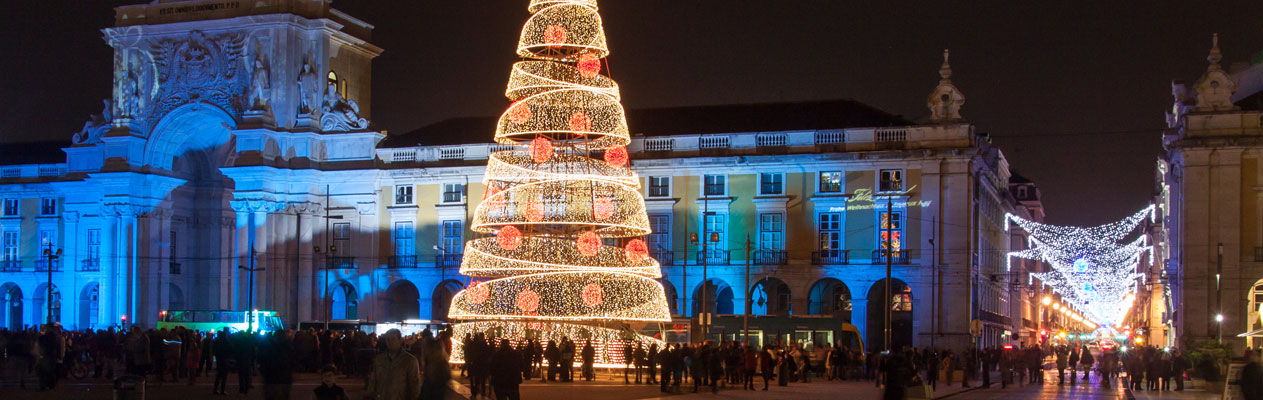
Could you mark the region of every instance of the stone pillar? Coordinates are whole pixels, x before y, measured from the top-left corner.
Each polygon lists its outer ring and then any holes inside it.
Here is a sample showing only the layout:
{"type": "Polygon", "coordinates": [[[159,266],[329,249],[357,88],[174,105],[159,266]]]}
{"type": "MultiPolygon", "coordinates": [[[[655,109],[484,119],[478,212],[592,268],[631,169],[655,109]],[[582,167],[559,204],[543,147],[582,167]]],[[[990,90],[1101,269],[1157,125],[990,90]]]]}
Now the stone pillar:
{"type": "Polygon", "coordinates": [[[233,247],[234,261],[230,271],[231,287],[230,295],[232,299],[231,309],[240,311],[245,305],[245,291],[246,284],[243,280],[242,268],[249,267],[250,263],[249,258],[251,254],[250,249],[250,226],[253,213],[248,209],[235,206],[236,215],[234,229],[233,247]]]}
{"type": "Polygon", "coordinates": [[[295,239],[297,259],[297,263],[294,267],[296,272],[296,294],[294,300],[297,304],[297,311],[294,322],[315,320],[313,313],[313,292],[314,287],[315,261],[313,257],[313,233],[316,220],[313,216],[318,208],[310,207],[298,209],[297,218],[297,238],[295,239]]]}
{"type": "Polygon", "coordinates": [[[80,288],[77,270],[81,256],[78,248],[79,226],[79,213],[75,211],[66,211],[61,214],[63,223],[61,248],[63,253],[60,259],[60,272],[56,274],[61,278],[58,286],[62,292],[62,324],[73,329],[80,329],[80,301],[80,288]]]}
{"type": "MultiPolygon", "coordinates": [[[[869,338],[868,334],[867,315],[867,310],[868,298],[853,298],[851,301],[852,308],[851,317],[851,323],[856,326],[859,332],[861,340],[865,342],[865,351],[873,345],[868,343],[869,338]]],[[[876,328],[881,330],[881,327],[876,328]]]]}

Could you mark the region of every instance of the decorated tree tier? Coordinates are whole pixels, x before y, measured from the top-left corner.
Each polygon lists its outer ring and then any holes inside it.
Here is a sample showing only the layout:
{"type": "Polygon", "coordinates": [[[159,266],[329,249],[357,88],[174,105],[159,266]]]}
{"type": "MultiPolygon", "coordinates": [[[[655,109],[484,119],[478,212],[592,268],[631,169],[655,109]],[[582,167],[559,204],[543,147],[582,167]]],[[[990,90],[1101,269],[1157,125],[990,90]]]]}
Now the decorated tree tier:
{"type": "Polygon", "coordinates": [[[603,59],[609,54],[596,0],[532,0],[528,8],[532,15],[523,28],[517,52],[523,59],[512,66],[506,96],[512,101],[498,121],[495,142],[516,147],[490,156],[484,180],[487,191],[474,213],[471,229],[483,236],[467,243],[460,272],[475,280],[453,298],[448,318],[460,321],[454,328],[453,362],[464,361],[460,340],[477,332],[518,342],[530,339],[561,342],[564,337],[577,343],[577,351],[590,339],[596,349],[598,364],[622,366],[622,346],[662,342],[630,330],[636,324],[671,320],[658,262],[650,257],[644,236],[650,233],[638,176],[630,170],[626,145],[631,142],[617,84],[603,73],[603,59]]]}

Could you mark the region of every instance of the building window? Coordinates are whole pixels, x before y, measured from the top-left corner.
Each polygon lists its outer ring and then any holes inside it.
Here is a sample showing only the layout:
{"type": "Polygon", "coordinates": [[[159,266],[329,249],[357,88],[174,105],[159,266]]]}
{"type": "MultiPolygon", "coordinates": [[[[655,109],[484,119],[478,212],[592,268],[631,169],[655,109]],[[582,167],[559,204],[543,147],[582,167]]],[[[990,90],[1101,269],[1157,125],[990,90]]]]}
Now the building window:
{"type": "Polygon", "coordinates": [[[779,250],[783,249],[783,215],[779,213],[764,213],[759,215],[759,250],[779,250]]]}
{"type": "Polygon", "coordinates": [[[670,176],[657,176],[649,178],[649,188],[648,197],[670,197],[670,176]]]}
{"type": "Polygon", "coordinates": [[[1017,188],[1017,196],[1019,200],[1026,199],[1027,197],[1027,187],[1023,186],[1021,186],[1017,188]]]}
{"type": "Polygon", "coordinates": [[[403,185],[401,186],[397,186],[395,192],[395,205],[409,205],[413,204],[413,193],[414,187],[411,185],[403,185]]]}
{"type": "Polygon", "coordinates": [[[442,222],[442,235],[441,239],[443,252],[449,254],[461,254],[463,251],[463,232],[462,221],[458,220],[447,220],[442,222]]]}
{"type": "Polygon", "coordinates": [[[903,250],[902,246],[903,220],[903,211],[894,211],[889,214],[883,210],[879,215],[878,248],[883,250],[887,249],[887,239],[889,234],[889,244],[892,250],[897,251],[903,250]]]}
{"type": "Polygon", "coordinates": [[[40,215],[46,216],[57,215],[57,198],[42,198],[41,200],[40,215]]]}
{"type": "Polygon", "coordinates": [[[394,230],[395,246],[395,254],[398,256],[411,256],[415,254],[415,247],[413,222],[396,222],[394,230]]]}
{"type": "Polygon", "coordinates": [[[724,238],[725,228],[725,214],[715,213],[711,213],[704,217],[705,240],[711,241],[709,245],[711,249],[718,250],[722,249],[725,242],[724,238]],[[710,239],[713,237],[718,238],[717,242],[710,239]]]}
{"type": "Polygon", "coordinates": [[[704,196],[722,196],[726,194],[726,175],[704,175],[704,196]]]}
{"type": "Polygon", "coordinates": [[[842,190],[842,173],[837,171],[830,172],[820,172],[819,192],[824,193],[840,193],[842,190]]]}
{"type": "Polygon", "coordinates": [[[818,217],[818,224],[817,228],[819,235],[819,251],[832,253],[842,249],[842,234],[841,213],[832,212],[830,213],[820,213],[818,217]]]}
{"type": "Polygon", "coordinates": [[[43,230],[39,232],[41,251],[51,245],[56,247],[56,231],[50,230],[43,230]]]}
{"type": "Polygon", "coordinates": [[[4,199],[3,206],[3,216],[10,217],[19,215],[19,199],[4,199]]]}
{"type": "Polygon", "coordinates": [[[333,224],[333,245],[343,252],[349,251],[350,233],[350,223],[337,223],[333,224]]]}
{"type": "Polygon", "coordinates": [[[651,233],[647,236],[648,247],[651,255],[658,259],[663,264],[671,264],[673,259],[667,260],[663,260],[666,256],[662,254],[672,252],[671,233],[671,218],[670,214],[651,214],[648,216],[651,233]]]}
{"type": "Polygon", "coordinates": [[[87,259],[97,261],[100,259],[100,248],[101,244],[100,240],[100,229],[89,229],[87,232],[87,259]]]}
{"type": "Polygon", "coordinates": [[[16,261],[20,258],[19,247],[19,231],[5,231],[3,234],[3,256],[5,261],[16,261]]]}
{"type": "Polygon", "coordinates": [[[345,99],[347,96],[347,83],[345,79],[340,79],[334,70],[330,70],[327,76],[327,85],[333,86],[336,92],[345,99]]]}
{"type": "Polygon", "coordinates": [[[784,175],[780,173],[760,173],[760,195],[780,195],[784,193],[784,175]]]}
{"type": "Polygon", "coordinates": [[[904,190],[903,171],[896,169],[890,169],[888,170],[880,170],[879,192],[896,192],[904,190]]]}
{"type": "Polygon", "coordinates": [[[442,202],[445,203],[460,203],[463,199],[464,185],[457,183],[449,183],[443,185],[442,202]]]}

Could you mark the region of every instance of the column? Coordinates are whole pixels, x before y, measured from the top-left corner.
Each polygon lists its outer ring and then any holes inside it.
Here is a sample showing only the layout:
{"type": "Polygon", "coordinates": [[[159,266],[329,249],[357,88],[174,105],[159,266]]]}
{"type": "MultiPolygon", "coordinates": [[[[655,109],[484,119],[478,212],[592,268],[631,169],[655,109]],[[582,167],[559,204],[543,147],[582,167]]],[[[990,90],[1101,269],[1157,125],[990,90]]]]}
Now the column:
{"type": "MultiPolygon", "coordinates": [[[[865,342],[865,347],[870,348],[874,345],[867,342],[869,339],[867,322],[867,308],[868,298],[853,298],[851,301],[852,308],[851,317],[851,324],[855,325],[860,335],[860,339],[865,342]]],[[[877,346],[881,346],[878,342],[877,346]]],[[[881,330],[881,327],[876,328],[881,330]]]]}
{"type": "Polygon", "coordinates": [[[298,232],[296,242],[297,265],[294,266],[297,273],[297,288],[295,300],[297,304],[297,313],[294,317],[294,322],[316,320],[313,316],[313,289],[315,283],[313,279],[315,261],[313,257],[313,234],[315,219],[311,210],[300,210],[297,216],[298,232]]]}
{"type": "Polygon", "coordinates": [[[62,215],[63,227],[61,248],[63,252],[60,262],[61,269],[58,274],[62,283],[58,285],[62,290],[62,324],[73,329],[80,329],[80,299],[81,289],[76,271],[79,264],[80,253],[78,248],[79,226],[80,214],[76,211],[65,211],[62,215]]]}
{"type": "Polygon", "coordinates": [[[240,311],[245,305],[245,284],[241,268],[249,267],[250,246],[249,235],[249,229],[253,214],[247,209],[233,205],[236,212],[233,233],[233,262],[228,275],[231,282],[229,295],[232,300],[231,309],[240,311]]]}

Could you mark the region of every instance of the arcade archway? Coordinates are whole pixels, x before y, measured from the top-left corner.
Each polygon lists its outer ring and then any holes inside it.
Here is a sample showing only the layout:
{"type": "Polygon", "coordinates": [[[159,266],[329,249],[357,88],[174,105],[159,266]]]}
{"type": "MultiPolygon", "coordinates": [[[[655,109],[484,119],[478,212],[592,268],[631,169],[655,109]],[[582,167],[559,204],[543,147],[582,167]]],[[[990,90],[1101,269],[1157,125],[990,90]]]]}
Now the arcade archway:
{"type": "Polygon", "coordinates": [[[866,343],[871,352],[884,350],[885,338],[884,332],[885,320],[884,308],[886,304],[885,298],[890,298],[891,329],[890,334],[890,349],[897,350],[913,344],[913,295],[910,287],[904,282],[898,279],[891,279],[889,295],[885,293],[885,279],[876,282],[869,289],[867,299],[867,312],[866,343]]]}

